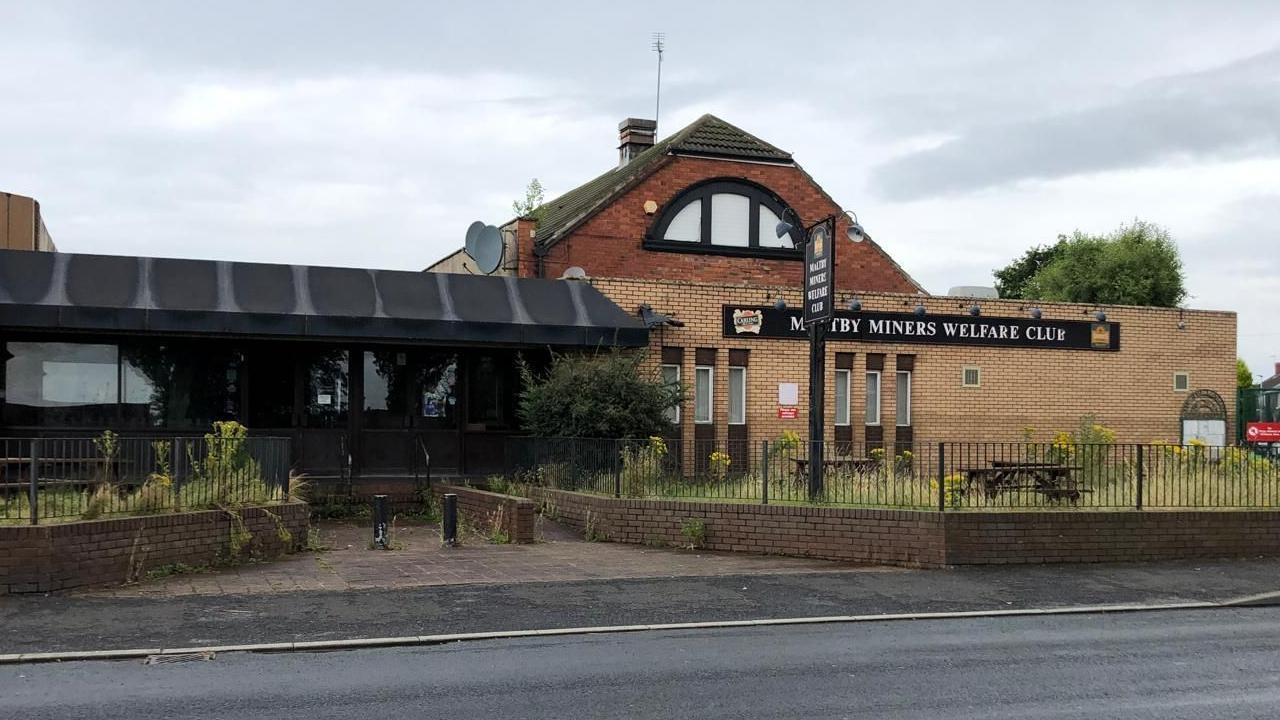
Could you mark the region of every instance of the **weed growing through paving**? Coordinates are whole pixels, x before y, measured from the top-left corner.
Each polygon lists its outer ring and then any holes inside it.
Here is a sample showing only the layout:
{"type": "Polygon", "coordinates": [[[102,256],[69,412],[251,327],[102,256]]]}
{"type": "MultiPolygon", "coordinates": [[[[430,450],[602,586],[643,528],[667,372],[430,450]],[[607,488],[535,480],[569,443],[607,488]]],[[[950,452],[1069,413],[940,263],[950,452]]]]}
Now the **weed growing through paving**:
{"type": "Polygon", "coordinates": [[[584,521],[584,539],[588,542],[595,542],[607,540],[607,536],[597,527],[598,517],[589,510],[586,513],[584,521]]]}
{"type": "Polygon", "coordinates": [[[686,540],[688,549],[697,549],[705,546],[706,536],[706,524],[704,519],[700,518],[689,518],[682,521],[681,533],[682,537],[686,540]]]}
{"type": "Polygon", "coordinates": [[[323,502],[312,505],[311,509],[312,517],[318,519],[345,520],[366,520],[372,517],[372,510],[369,504],[349,498],[327,497],[323,502]]]}
{"type": "Polygon", "coordinates": [[[536,513],[534,519],[534,543],[540,543],[545,542],[544,526],[546,521],[545,516],[539,513],[536,513]]]}
{"type": "Polygon", "coordinates": [[[495,544],[507,544],[511,542],[510,535],[506,528],[505,517],[505,506],[499,506],[496,510],[488,514],[486,521],[485,536],[488,542],[495,544]]]}
{"type": "Polygon", "coordinates": [[[307,528],[307,533],[303,549],[310,552],[326,552],[332,549],[324,544],[320,530],[317,526],[312,525],[307,528]]]}
{"type": "Polygon", "coordinates": [[[145,573],[145,579],[149,581],[173,576],[206,573],[213,568],[209,565],[190,565],[178,562],[164,565],[153,568],[145,573]]]}

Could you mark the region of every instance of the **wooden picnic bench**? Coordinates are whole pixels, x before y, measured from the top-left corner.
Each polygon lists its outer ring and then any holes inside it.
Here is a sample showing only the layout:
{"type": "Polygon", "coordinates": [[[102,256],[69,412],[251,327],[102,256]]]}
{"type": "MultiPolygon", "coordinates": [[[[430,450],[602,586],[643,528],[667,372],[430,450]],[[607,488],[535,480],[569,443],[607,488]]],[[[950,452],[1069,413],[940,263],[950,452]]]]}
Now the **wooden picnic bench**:
{"type": "MultiPolygon", "coordinates": [[[[871,458],[837,457],[823,460],[824,472],[828,470],[866,471],[873,470],[881,465],[882,461],[871,458]]],[[[804,482],[808,478],[809,460],[805,458],[793,458],[794,468],[793,478],[798,482],[804,482]]]]}
{"type": "MultiPolygon", "coordinates": [[[[29,485],[29,470],[32,458],[5,457],[0,459],[0,488],[10,489],[29,485]],[[8,467],[16,467],[16,472],[9,471],[8,467]],[[18,480],[9,480],[14,476],[18,480]]],[[[100,457],[60,458],[56,457],[40,457],[36,459],[37,468],[80,466],[98,467],[105,466],[108,461],[100,457]]],[[[43,478],[39,480],[41,486],[60,485],[82,486],[87,487],[97,484],[101,479],[43,478]]],[[[132,460],[116,458],[110,463],[117,474],[126,466],[134,464],[132,460]]],[[[43,472],[38,468],[37,473],[43,476],[43,472]]]]}
{"type": "Polygon", "coordinates": [[[1050,499],[1078,501],[1082,492],[1088,492],[1079,487],[1075,474],[1081,467],[1052,462],[998,461],[992,461],[989,467],[960,468],[965,479],[964,488],[978,487],[988,499],[997,497],[1001,491],[1024,489],[1041,493],[1050,499]]]}

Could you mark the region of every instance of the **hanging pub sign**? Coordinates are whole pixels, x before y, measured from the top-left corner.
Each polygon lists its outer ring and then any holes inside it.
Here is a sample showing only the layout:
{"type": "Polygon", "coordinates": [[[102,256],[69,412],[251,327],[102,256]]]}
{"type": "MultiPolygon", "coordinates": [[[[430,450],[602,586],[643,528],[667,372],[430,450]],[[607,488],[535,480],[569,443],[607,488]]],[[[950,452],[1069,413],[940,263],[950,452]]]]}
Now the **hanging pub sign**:
{"type": "MultiPolygon", "coordinates": [[[[964,315],[936,315],[918,316],[912,313],[862,312],[840,311],[834,313],[827,330],[827,339],[869,342],[938,344],[1029,348],[1115,351],[1120,349],[1120,325],[1112,322],[987,317],[964,315]]],[[[728,337],[752,337],[806,340],[805,312],[800,309],[725,305],[723,309],[723,336],[728,337]]]]}
{"type": "Polygon", "coordinates": [[[832,234],[834,221],[828,220],[812,228],[805,246],[805,270],[803,325],[807,326],[827,321],[833,317],[834,305],[834,287],[835,245],[832,234]]]}

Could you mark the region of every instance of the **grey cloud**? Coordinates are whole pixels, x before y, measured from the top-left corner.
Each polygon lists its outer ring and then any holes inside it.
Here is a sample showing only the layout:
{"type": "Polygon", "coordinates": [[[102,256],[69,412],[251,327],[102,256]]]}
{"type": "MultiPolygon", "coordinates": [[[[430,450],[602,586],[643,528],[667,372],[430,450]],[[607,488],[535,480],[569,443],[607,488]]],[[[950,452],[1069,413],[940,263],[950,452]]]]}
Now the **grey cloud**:
{"type": "Polygon", "coordinates": [[[1206,158],[1275,153],[1280,147],[1280,49],[1212,70],[1145,82],[1114,103],[1011,123],[987,125],[968,132],[937,147],[889,161],[872,171],[871,186],[881,195],[892,200],[914,200],[930,196],[988,188],[1022,180],[1059,178],[1082,173],[1138,167],[1178,158],[1206,158]]]}

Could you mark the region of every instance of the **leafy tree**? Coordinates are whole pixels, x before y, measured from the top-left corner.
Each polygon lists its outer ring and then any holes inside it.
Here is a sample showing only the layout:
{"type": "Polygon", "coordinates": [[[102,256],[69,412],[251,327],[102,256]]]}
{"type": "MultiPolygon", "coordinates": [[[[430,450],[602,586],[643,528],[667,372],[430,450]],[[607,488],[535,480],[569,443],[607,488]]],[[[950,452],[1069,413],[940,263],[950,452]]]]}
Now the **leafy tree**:
{"type": "Polygon", "coordinates": [[[530,218],[540,222],[544,200],[544,189],[537,178],[533,178],[526,187],[525,198],[512,202],[512,208],[518,218],[530,218]]]}
{"type": "Polygon", "coordinates": [[[995,286],[1000,298],[1013,299],[1024,299],[1027,283],[1044,267],[1059,256],[1064,245],[1067,241],[1066,236],[1059,236],[1058,242],[1052,245],[1039,245],[1031,248],[1023,256],[1004,267],[993,271],[996,279],[995,286]]]}
{"type": "MultiPolygon", "coordinates": [[[[1187,297],[1183,267],[1178,251],[1167,230],[1150,222],[1136,221],[1107,235],[1093,236],[1077,231],[1070,237],[1060,237],[1058,244],[1050,249],[1053,256],[1023,283],[1021,293],[1010,297],[1066,302],[1176,307],[1187,297]]],[[[998,279],[1007,274],[1012,282],[1011,291],[1020,277],[1019,266],[1033,264],[1025,257],[995,272],[998,279]]]]}
{"type": "Polygon", "coordinates": [[[556,355],[545,373],[537,376],[523,361],[520,367],[524,388],[520,398],[518,412],[524,428],[534,435],[552,437],[643,437],[661,435],[674,429],[665,412],[680,402],[683,394],[679,384],[665,383],[655,368],[647,367],[644,353],[613,352],[597,355],[556,355]]]}
{"type": "Polygon", "coordinates": [[[1236,363],[1237,385],[1238,389],[1246,389],[1252,387],[1254,383],[1253,378],[1253,374],[1251,370],[1243,359],[1238,358],[1236,363]]]}

